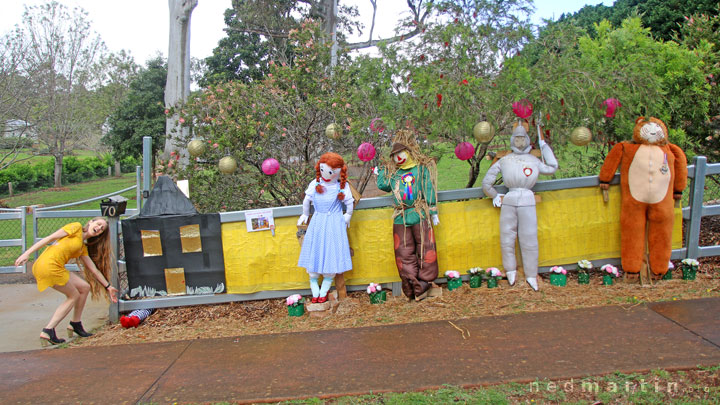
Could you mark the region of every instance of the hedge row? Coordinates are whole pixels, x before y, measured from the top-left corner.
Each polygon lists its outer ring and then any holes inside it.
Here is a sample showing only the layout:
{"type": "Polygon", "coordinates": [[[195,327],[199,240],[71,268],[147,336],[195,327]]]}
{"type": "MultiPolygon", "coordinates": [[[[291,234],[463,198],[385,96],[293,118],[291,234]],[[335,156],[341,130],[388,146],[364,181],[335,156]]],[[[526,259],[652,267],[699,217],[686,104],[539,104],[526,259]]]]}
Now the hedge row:
{"type": "MultiPolygon", "coordinates": [[[[48,159],[36,164],[16,163],[0,172],[0,195],[7,196],[9,192],[8,183],[13,182],[13,193],[20,193],[38,189],[52,187],[54,183],[54,159],[48,159]]],[[[109,155],[102,158],[95,157],[79,158],[70,156],[63,159],[62,185],[87,181],[95,178],[107,176],[109,166],[114,168],[114,161],[109,155]]],[[[121,169],[122,173],[134,172],[138,162],[136,158],[128,157],[121,161],[121,169]]]]}

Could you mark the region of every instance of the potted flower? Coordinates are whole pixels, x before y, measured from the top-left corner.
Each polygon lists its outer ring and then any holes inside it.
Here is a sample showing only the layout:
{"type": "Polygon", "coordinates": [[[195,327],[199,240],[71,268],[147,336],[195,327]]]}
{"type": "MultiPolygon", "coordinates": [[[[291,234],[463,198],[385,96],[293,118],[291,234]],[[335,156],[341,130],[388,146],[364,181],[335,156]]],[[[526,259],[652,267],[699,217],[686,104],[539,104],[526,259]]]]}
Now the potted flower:
{"type": "Polygon", "coordinates": [[[493,288],[497,287],[499,279],[503,276],[499,269],[498,269],[494,267],[490,267],[485,270],[486,274],[487,282],[487,287],[489,288],[493,288]]]}
{"type": "Polygon", "coordinates": [[[449,270],[445,272],[445,276],[447,279],[448,290],[453,290],[458,288],[462,285],[462,281],[460,277],[460,273],[457,271],[453,270],[449,270]]]}
{"type": "Polygon", "coordinates": [[[610,264],[606,264],[601,267],[601,270],[603,275],[603,279],[602,284],[605,285],[613,285],[613,279],[619,276],[618,269],[614,266],[610,264]]]}
{"type": "Polygon", "coordinates": [[[381,285],[374,283],[370,283],[366,290],[369,295],[370,301],[373,304],[378,304],[382,303],[386,301],[386,291],[382,289],[381,285]]]}
{"type": "Polygon", "coordinates": [[[289,316],[302,316],[304,313],[304,300],[300,294],[294,294],[286,298],[286,303],[288,307],[288,312],[289,316]]]}
{"type": "Polygon", "coordinates": [[[682,260],[682,274],[683,272],[682,279],[685,280],[695,280],[697,271],[699,266],[699,262],[695,259],[687,258],[682,260]]]}
{"type": "Polygon", "coordinates": [[[579,260],[578,263],[578,284],[589,284],[590,277],[588,272],[593,268],[593,264],[587,260],[579,260]]]}
{"type": "Polygon", "coordinates": [[[482,277],[481,273],[484,270],[478,267],[475,267],[468,270],[469,278],[469,286],[472,288],[476,288],[481,287],[482,277]]]}
{"type": "Polygon", "coordinates": [[[550,270],[550,281],[551,285],[558,286],[566,286],[567,280],[567,270],[560,266],[553,266],[550,270]]]}
{"type": "Polygon", "coordinates": [[[675,267],[671,260],[668,264],[668,271],[663,275],[662,280],[671,280],[672,278],[672,271],[673,271],[675,267]]]}

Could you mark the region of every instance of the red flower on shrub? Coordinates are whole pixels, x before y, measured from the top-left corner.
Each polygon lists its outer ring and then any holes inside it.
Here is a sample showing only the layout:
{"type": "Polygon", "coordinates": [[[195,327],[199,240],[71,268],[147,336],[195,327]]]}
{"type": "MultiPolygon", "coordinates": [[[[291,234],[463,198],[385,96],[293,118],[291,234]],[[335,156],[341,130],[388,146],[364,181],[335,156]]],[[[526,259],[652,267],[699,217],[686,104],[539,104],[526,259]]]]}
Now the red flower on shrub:
{"type": "Polygon", "coordinates": [[[437,100],[437,106],[440,107],[441,107],[442,101],[442,94],[438,93],[436,96],[437,100]]]}
{"type": "Polygon", "coordinates": [[[615,110],[623,105],[620,102],[617,98],[609,98],[602,102],[602,104],[607,107],[606,108],[605,117],[611,118],[615,117],[615,110]]]}

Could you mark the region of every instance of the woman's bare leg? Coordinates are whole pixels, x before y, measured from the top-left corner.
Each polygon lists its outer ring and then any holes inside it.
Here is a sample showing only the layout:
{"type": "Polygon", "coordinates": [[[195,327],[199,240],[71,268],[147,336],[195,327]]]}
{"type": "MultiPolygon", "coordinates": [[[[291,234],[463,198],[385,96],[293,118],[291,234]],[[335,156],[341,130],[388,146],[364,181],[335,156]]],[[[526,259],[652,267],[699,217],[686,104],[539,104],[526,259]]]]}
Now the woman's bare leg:
{"type": "Polygon", "coordinates": [[[90,292],[90,287],[89,283],[77,275],[70,272],[70,278],[68,284],[72,284],[79,291],[79,296],[76,301],[74,307],[73,313],[71,321],[76,322],[80,322],[86,301],[90,292]]]}
{"type": "Polygon", "coordinates": [[[58,307],[45,328],[48,329],[53,329],[66,317],[77,301],[80,295],[80,294],[76,287],[69,281],[66,285],[56,285],[52,287],[66,296],[66,300],[58,307]]]}

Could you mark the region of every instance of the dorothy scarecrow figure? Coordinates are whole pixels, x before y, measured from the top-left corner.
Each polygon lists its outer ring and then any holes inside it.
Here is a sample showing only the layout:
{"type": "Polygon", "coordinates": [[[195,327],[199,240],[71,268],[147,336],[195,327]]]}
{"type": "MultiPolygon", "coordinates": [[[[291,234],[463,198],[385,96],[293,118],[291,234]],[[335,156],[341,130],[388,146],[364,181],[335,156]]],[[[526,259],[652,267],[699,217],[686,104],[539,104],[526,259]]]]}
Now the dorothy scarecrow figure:
{"type": "Polygon", "coordinates": [[[379,189],[393,194],[395,206],[393,217],[393,238],[396,263],[402,283],[403,293],[410,299],[414,298],[419,301],[427,297],[429,288],[438,275],[437,253],[432,225],[438,225],[436,185],[437,173],[435,163],[432,159],[421,154],[411,130],[402,130],[395,136],[393,146],[390,154],[391,162],[385,162],[384,166],[378,170],[377,184],[379,189]]]}
{"type": "Polygon", "coordinates": [[[536,183],[539,174],[553,174],[559,166],[553,152],[538,131],[538,142],[544,162],[530,153],[532,147],[525,124],[515,126],[511,138],[511,152],[500,159],[490,167],[482,181],[482,188],[485,194],[492,199],[494,207],[501,207],[500,220],[500,241],[503,265],[510,285],[514,285],[516,279],[517,267],[515,252],[515,242],[518,237],[521,250],[523,266],[527,282],[535,292],[539,290],[537,279],[539,251],[537,233],[536,201],[532,188],[536,183]],[[500,172],[504,183],[509,190],[507,194],[499,194],[493,186],[500,172]]]}

